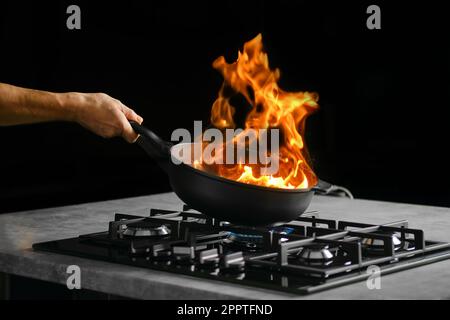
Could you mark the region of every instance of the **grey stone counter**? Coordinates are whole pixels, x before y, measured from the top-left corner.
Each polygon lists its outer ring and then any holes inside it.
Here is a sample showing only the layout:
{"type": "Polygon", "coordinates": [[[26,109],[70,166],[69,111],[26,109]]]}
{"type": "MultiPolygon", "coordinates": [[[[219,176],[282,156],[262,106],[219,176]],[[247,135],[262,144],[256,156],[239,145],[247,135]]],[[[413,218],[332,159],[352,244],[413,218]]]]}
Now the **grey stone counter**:
{"type": "MultiPolygon", "coordinates": [[[[420,298],[429,299],[450,298],[450,260],[440,262],[381,277],[381,290],[368,290],[364,281],[306,296],[301,296],[273,291],[174,274],[55,254],[32,251],[32,243],[78,236],[80,234],[102,231],[106,230],[107,222],[113,219],[115,212],[146,215],[150,207],[181,210],[181,202],[173,193],[140,197],[14,213],[0,215],[0,272],[19,275],[64,284],[67,278],[66,269],[68,265],[78,265],[81,269],[81,283],[83,288],[125,297],[145,299],[238,299],[242,298],[271,299],[412,299],[420,298]]],[[[424,229],[426,237],[431,240],[450,241],[450,208],[444,208],[362,200],[351,200],[340,198],[315,196],[310,210],[320,210],[320,217],[341,220],[357,220],[363,222],[380,224],[403,219],[409,220],[410,226],[424,229]]]]}

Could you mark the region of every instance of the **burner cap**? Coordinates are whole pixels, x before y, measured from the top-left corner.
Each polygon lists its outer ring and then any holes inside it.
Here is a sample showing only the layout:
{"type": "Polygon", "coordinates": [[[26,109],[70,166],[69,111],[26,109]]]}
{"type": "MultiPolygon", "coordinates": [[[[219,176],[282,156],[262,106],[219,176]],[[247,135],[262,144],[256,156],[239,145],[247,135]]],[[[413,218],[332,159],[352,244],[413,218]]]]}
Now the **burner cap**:
{"type": "Polygon", "coordinates": [[[143,220],[145,221],[140,221],[127,224],[126,229],[121,233],[125,236],[134,237],[145,237],[160,236],[164,236],[168,235],[172,232],[166,225],[162,225],[149,221],[143,220]]]}
{"type": "Polygon", "coordinates": [[[298,252],[297,256],[299,260],[309,263],[328,263],[332,261],[334,257],[333,253],[330,250],[328,245],[324,244],[317,243],[313,243],[305,246],[298,252]]]}
{"type": "MultiPolygon", "coordinates": [[[[372,238],[368,237],[362,239],[362,244],[363,248],[367,250],[378,251],[383,251],[383,247],[384,243],[383,240],[379,239],[372,238]]],[[[402,243],[398,236],[393,232],[385,231],[377,231],[376,234],[389,235],[392,237],[392,242],[394,246],[394,250],[398,250],[401,247],[402,243]]]]}

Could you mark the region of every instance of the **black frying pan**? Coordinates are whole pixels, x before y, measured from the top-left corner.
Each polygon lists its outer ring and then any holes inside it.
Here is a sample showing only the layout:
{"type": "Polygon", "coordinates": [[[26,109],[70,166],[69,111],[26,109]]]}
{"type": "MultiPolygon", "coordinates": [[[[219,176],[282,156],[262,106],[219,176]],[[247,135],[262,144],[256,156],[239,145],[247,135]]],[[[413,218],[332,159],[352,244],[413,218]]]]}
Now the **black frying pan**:
{"type": "Polygon", "coordinates": [[[135,122],[130,121],[134,131],[140,135],[137,142],[159,165],[169,176],[171,186],[179,198],[191,207],[209,216],[237,224],[252,226],[274,225],[291,221],[303,213],[308,208],[315,191],[326,193],[331,192],[338,188],[324,181],[319,181],[318,185],[308,189],[278,189],[246,184],[230,180],[201,171],[183,163],[176,165],[171,160],[171,148],[181,148],[183,144],[173,145],[163,140],[150,130],[135,122]]]}

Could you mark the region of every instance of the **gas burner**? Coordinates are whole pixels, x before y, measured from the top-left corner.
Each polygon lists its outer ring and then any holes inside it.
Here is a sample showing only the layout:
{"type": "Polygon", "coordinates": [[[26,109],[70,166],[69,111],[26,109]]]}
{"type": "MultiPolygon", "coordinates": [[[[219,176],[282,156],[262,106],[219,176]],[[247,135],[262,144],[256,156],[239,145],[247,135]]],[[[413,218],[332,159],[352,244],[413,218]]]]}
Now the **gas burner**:
{"type": "Polygon", "coordinates": [[[123,230],[122,235],[128,237],[159,237],[169,235],[172,231],[165,225],[157,224],[151,221],[143,220],[144,221],[133,222],[126,225],[126,229],[123,230]]]}
{"type": "MultiPolygon", "coordinates": [[[[229,231],[225,243],[226,245],[230,245],[236,247],[237,249],[252,252],[257,251],[263,249],[269,243],[265,243],[264,235],[268,236],[268,232],[275,234],[283,235],[287,235],[295,233],[295,229],[291,227],[285,226],[277,226],[262,230],[252,230],[251,228],[245,229],[241,231],[229,231]]],[[[286,241],[289,239],[281,237],[280,242],[286,241]]]]}
{"type": "Polygon", "coordinates": [[[315,265],[328,265],[332,263],[334,258],[334,255],[327,244],[315,243],[304,246],[297,254],[297,257],[299,261],[306,264],[315,265]]]}
{"type": "Polygon", "coordinates": [[[283,235],[288,235],[294,232],[295,230],[294,228],[290,227],[281,226],[277,226],[270,229],[272,232],[277,233],[283,235]]]}
{"type": "MultiPolygon", "coordinates": [[[[383,252],[384,248],[384,243],[382,239],[379,239],[373,238],[369,236],[371,234],[368,234],[368,236],[362,239],[362,246],[365,251],[369,253],[374,253],[374,254],[383,252]]],[[[395,251],[399,250],[402,246],[402,242],[399,238],[394,232],[384,231],[378,231],[373,234],[386,235],[391,236],[393,245],[395,251]]]]}
{"type": "MultiPolygon", "coordinates": [[[[271,232],[275,234],[284,235],[288,236],[287,235],[295,233],[295,229],[291,227],[279,226],[278,226],[270,229],[271,232]]],[[[289,240],[287,237],[280,237],[279,239],[279,243],[285,242],[289,240]]]]}
{"type": "Polygon", "coordinates": [[[261,234],[242,233],[229,231],[225,244],[234,245],[242,249],[244,249],[250,251],[255,251],[259,249],[263,246],[263,235],[261,234]]]}

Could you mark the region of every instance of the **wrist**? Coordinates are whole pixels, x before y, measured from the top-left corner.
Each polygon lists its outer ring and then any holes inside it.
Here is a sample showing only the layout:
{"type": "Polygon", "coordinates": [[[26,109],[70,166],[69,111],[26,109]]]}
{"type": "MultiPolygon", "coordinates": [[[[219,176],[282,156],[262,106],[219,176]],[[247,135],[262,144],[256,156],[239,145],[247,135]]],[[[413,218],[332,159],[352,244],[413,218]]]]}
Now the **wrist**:
{"type": "Polygon", "coordinates": [[[83,98],[81,93],[73,92],[66,92],[64,93],[58,93],[56,98],[60,106],[62,111],[64,120],[74,122],[79,122],[80,114],[83,108],[83,98]]]}

